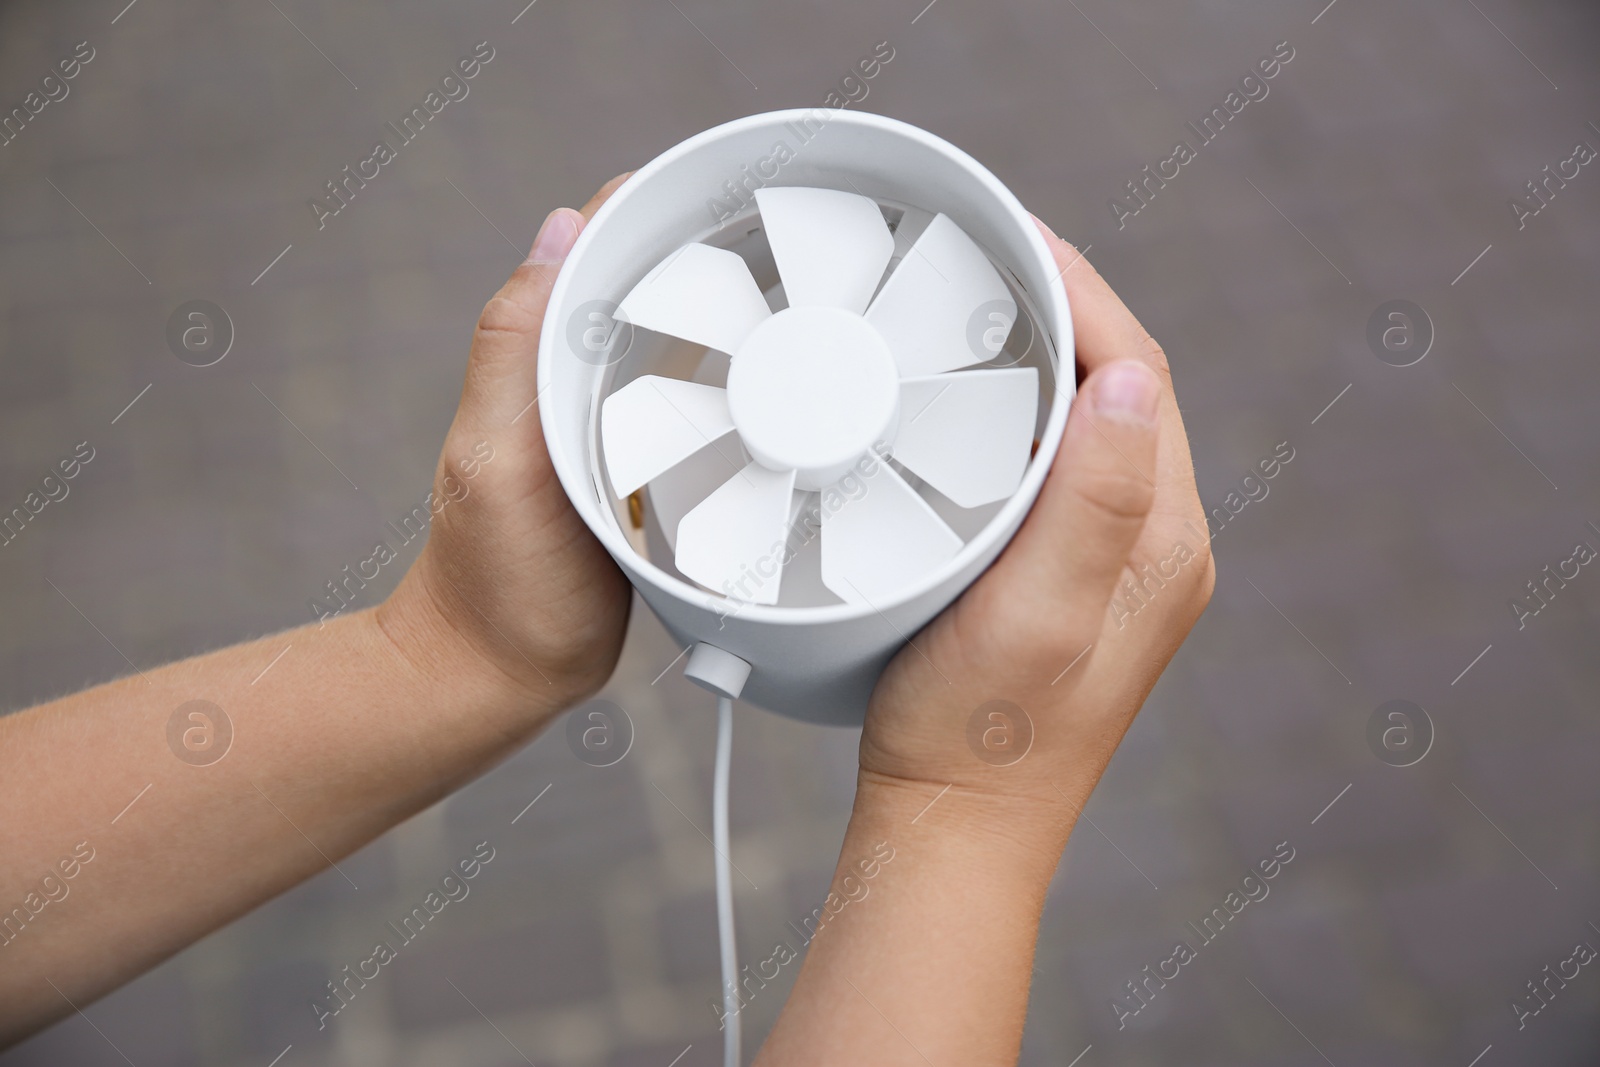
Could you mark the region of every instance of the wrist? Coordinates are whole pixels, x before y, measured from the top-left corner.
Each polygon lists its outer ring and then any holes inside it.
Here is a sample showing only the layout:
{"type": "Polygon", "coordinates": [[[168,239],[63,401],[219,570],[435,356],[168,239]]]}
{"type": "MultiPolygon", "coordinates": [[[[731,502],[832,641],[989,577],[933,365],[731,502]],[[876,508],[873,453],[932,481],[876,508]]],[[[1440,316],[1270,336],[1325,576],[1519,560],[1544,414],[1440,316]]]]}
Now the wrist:
{"type": "Polygon", "coordinates": [[[582,697],[572,686],[557,684],[558,678],[539,675],[530,663],[527,674],[510,671],[457,621],[455,607],[443,601],[425,572],[425,562],[419,561],[390,596],[370,613],[370,619],[405,669],[433,684],[447,686],[453,694],[463,695],[475,709],[493,716],[511,716],[539,726],[582,697]]]}
{"type": "Polygon", "coordinates": [[[1044,791],[998,792],[967,782],[936,782],[902,778],[863,768],[859,777],[850,831],[889,840],[921,844],[989,866],[994,874],[1046,886],[1054,873],[1082,805],[1063,782],[1064,796],[1047,786],[1044,791]]]}

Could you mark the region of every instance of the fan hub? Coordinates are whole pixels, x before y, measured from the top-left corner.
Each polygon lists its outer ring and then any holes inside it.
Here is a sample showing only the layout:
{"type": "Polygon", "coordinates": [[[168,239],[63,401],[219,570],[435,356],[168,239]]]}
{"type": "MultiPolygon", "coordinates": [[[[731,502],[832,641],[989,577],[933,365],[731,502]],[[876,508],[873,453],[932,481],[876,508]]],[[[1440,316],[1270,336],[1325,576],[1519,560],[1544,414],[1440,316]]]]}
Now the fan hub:
{"type": "Polygon", "coordinates": [[[772,470],[797,470],[796,488],[814,490],[833,484],[868,453],[885,451],[892,443],[899,421],[899,372],[893,356],[881,334],[860,315],[832,307],[804,306],[782,309],[756,326],[733,354],[727,384],[729,410],[739,435],[755,460],[772,470]]]}

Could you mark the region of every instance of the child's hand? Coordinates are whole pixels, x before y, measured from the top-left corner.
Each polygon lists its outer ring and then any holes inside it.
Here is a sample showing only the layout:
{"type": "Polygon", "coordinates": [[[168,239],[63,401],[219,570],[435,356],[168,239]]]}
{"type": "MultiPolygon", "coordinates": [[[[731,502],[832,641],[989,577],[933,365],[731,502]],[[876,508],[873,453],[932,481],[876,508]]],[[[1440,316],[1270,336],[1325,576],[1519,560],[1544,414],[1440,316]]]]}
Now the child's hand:
{"type": "Polygon", "coordinates": [[[545,220],[529,258],[485,307],[475,330],[460,405],[446,437],[434,484],[434,520],[426,548],[379,615],[384,628],[410,656],[440,671],[464,670],[507,688],[507,695],[549,715],[591,694],[606,682],[619,655],[630,604],[629,584],[571,506],[551,466],[535,401],[538,340],[548,300],[560,266],[588,219],[627,176],[609,181],[581,211],[558,209],[545,220]]]}
{"type": "Polygon", "coordinates": [[[863,790],[910,788],[928,797],[953,784],[942,804],[985,822],[997,816],[1008,830],[1037,825],[1058,845],[1148,693],[1208,602],[1215,581],[1205,520],[1194,483],[1192,462],[1163,352],[1088,263],[1041,225],[1060,267],[1074,314],[1079,366],[1086,378],[1072,408],[1061,448],[1036,504],[1012,543],[988,572],[895,658],[874,693],[860,746],[863,790]]]}

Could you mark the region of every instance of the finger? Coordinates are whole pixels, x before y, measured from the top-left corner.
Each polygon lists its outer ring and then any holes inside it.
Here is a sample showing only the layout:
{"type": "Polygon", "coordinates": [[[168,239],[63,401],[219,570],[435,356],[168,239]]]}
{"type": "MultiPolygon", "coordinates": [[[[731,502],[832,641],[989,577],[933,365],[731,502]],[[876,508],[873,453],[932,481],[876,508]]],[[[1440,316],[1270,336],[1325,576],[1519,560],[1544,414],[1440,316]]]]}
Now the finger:
{"type": "Polygon", "coordinates": [[[579,211],[586,221],[591,219],[598,210],[615,191],[631,177],[634,172],[630,171],[619,175],[606,182],[579,211]]]}
{"type": "Polygon", "coordinates": [[[1042,222],[1035,218],[1035,222],[1051,250],[1073,313],[1073,324],[1078,360],[1089,374],[1116,359],[1136,359],[1151,367],[1165,380],[1171,380],[1166,359],[1145,329],[1089,261],[1074,246],[1058,237],[1042,222]]]}
{"type": "Polygon", "coordinates": [[[469,423],[482,432],[502,428],[526,410],[536,397],[537,349],[545,311],[559,268],[587,222],[579,212],[564,208],[552,212],[542,224],[528,257],[484,307],[475,330],[457,423],[469,423]]]}
{"type": "Polygon", "coordinates": [[[1034,220],[1056,260],[1072,311],[1077,359],[1086,375],[1119,359],[1135,359],[1154,369],[1166,387],[1160,410],[1162,426],[1159,471],[1151,471],[1158,483],[1181,486],[1185,500],[1181,506],[1194,510],[1198,505],[1198,496],[1193,487],[1193,462],[1181,413],[1177,405],[1170,367],[1164,352],[1089,261],[1070,244],[1056,236],[1042,221],[1034,220]]]}
{"type": "Polygon", "coordinates": [[[1039,611],[1021,613],[1036,619],[1091,619],[1095,630],[1157,498],[1153,478],[1161,427],[1158,409],[1163,386],[1150,368],[1135,360],[1119,360],[1102,367],[1088,378],[1071,411],[1061,447],[1040,496],[1015,539],[995,568],[1012,593],[1042,603],[1039,611]]]}
{"type": "Polygon", "coordinates": [[[565,208],[552,213],[542,226],[527,260],[485,308],[476,331],[463,404],[470,398],[486,403],[478,394],[499,393],[506,402],[516,400],[515,414],[520,416],[534,393],[530,391],[536,381],[536,351],[545,306],[561,263],[592,216],[632,174],[631,170],[606,182],[577,213],[565,208]]]}

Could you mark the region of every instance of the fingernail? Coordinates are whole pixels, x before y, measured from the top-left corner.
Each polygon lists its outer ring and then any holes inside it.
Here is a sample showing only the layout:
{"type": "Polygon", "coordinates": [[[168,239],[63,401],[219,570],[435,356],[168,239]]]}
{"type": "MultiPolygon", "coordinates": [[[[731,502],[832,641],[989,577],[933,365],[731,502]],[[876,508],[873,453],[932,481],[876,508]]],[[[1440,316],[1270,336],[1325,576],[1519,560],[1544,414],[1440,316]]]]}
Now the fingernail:
{"type": "Polygon", "coordinates": [[[1160,388],[1155,374],[1145,365],[1129,360],[1123,360],[1110,365],[1096,375],[1093,403],[1097,412],[1115,420],[1142,425],[1154,425],[1160,388]]]}
{"type": "Polygon", "coordinates": [[[531,264],[552,264],[562,261],[576,242],[578,231],[569,214],[561,208],[548,215],[538,233],[526,261],[531,264]]]}

